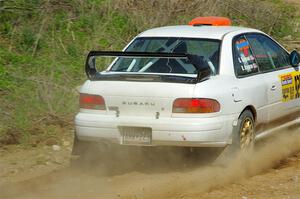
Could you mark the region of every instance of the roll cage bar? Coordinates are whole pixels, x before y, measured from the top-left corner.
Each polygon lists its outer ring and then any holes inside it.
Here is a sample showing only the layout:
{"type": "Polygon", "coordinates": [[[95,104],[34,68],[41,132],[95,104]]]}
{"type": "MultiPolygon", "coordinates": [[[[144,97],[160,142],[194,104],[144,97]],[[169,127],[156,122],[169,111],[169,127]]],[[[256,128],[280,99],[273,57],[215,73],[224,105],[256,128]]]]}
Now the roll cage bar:
{"type": "Polygon", "coordinates": [[[177,58],[185,59],[189,60],[191,64],[196,68],[197,74],[196,81],[199,82],[208,79],[212,72],[212,69],[206,64],[205,63],[202,56],[192,55],[194,54],[176,53],[154,52],[134,52],[112,51],[90,51],[87,57],[85,65],[85,71],[87,76],[89,80],[94,80],[96,75],[98,72],[96,68],[95,59],[95,57],[123,57],[134,58],[138,57],[143,58],[168,58],[179,59],[177,58]]]}

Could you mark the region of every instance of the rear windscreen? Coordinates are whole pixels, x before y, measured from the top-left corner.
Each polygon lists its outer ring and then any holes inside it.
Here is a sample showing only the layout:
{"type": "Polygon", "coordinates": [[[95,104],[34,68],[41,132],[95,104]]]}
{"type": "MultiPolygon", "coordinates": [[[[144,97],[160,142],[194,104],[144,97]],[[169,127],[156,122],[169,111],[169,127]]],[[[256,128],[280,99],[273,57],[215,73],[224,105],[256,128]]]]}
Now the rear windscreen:
{"type": "MultiPolygon", "coordinates": [[[[220,41],[218,40],[199,39],[183,38],[137,38],[132,42],[126,50],[128,52],[154,52],[177,53],[182,53],[196,55],[200,57],[212,70],[215,73],[217,73],[219,69],[219,57],[220,41]]],[[[191,74],[198,74],[195,68],[187,59],[181,58],[173,59],[163,58],[130,58],[120,57],[115,60],[110,68],[110,71],[122,72],[149,73],[168,73],[191,74]]]]}

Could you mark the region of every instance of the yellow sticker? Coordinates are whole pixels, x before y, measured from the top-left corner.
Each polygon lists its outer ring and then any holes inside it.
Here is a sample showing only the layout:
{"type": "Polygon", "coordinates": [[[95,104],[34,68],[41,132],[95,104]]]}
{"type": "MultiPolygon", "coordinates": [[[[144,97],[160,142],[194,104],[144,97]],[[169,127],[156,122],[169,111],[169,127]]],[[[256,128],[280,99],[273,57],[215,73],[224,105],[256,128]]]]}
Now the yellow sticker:
{"type": "Polygon", "coordinates": [[[299,71],[296,71],[282,75],[279,76],[280,80],[281,80],[282,92],[282,101],[285,102],[296,99],[300,97],[300,73],[299,71]]]}

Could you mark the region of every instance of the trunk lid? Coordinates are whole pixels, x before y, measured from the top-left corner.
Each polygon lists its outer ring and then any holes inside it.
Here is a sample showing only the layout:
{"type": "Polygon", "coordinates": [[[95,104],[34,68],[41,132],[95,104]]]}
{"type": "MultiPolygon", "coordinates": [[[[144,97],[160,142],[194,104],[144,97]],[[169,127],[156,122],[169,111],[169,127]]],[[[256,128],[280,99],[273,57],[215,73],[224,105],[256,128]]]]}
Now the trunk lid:
{"type": "Polygon", "coordinates": [[[195,84],[172,83],[158,82],[141,82],[119,81],[91,81],[89,89],[89,94],[94,94],[101,95],[105,100],[106,106],[109,114],[115,114],[119,117],[130,116],[139,116],[155,118],[164,117],[171,117],[172,112],[172,108],[174,100],[178,98],[189,98],[193,97],[194,92],[195,84]]]}

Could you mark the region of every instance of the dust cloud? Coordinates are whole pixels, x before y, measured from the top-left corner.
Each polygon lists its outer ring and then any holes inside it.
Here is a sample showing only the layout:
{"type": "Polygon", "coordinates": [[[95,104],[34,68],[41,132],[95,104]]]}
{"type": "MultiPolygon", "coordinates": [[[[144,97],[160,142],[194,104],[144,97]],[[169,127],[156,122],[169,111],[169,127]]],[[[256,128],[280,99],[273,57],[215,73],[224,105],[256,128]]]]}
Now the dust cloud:
{"type": "Polygon", "coordinates": [[[129,147],[120,152],[120,148],[115,148],[115,151],[111,150],[105,157],[100,158],[100,162],[93,161],[79,169],[67,169],[24,182],[17,183],[0,188],[1,194],[1,198],[109,198],[137,199],[168,198],[200,198],[201,194],[216,189],[221,186],[225,186],[265,172],[270,169],[280,166],[281,160],[300,151],[300,137],[299,126],[292,129],[285,130],[266,140],[258,143],[253,152],[246,154],[240,155],[236,158],[229,161],[222,165],[211,163],[212,157],[212,151],[208,149],[201,151],[179,150],[175,148],[161,148],[157,149],[149,148],[141,148],[129,147]],[[120,158],[111,160],[115,156],[120,158]]]}

